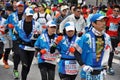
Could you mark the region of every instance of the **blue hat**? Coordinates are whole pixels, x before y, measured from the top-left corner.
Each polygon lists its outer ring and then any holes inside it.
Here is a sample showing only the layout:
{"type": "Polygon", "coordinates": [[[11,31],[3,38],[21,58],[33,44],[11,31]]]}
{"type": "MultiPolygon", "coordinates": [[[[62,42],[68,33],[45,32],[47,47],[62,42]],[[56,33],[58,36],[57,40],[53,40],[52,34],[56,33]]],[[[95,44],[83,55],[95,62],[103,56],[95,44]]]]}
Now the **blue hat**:
{"type": "Polygon", "coordinates": [[[106,17],[101,14],[97,13],[95,15],[94,13],[90,20],[92,22],[96,22],[94,21],[100,20],[106,17]]]}
{"type": "Polygon", "coordinates": [[[74,22],[66,22],[64,26],[66,31],[75,30],[74,22]]]}
{"type": "Polygon", "coordinates": [[[47,22],[46,26],[53,27],[51,26],[56,26],[57,28],[56,22],[53,20],[51,20],[47,22]]]}

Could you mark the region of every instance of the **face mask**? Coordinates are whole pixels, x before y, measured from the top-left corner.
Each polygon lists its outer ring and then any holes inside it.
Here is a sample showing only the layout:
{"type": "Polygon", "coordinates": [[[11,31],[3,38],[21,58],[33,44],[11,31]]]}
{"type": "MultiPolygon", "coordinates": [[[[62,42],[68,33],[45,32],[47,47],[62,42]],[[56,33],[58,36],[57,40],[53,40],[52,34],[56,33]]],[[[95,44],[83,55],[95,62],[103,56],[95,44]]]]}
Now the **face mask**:
{"type": "Polygon", "coordinates": [[[79,19],[81,17],[76,17],[75,15],[75,19],[79,19]]]}

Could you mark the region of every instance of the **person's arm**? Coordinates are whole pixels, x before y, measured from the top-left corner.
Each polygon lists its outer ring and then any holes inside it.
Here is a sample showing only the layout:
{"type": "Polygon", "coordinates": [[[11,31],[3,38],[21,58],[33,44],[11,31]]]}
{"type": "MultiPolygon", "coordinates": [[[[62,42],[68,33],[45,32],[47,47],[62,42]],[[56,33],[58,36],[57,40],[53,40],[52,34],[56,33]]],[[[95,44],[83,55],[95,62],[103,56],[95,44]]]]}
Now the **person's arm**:
{"type": "Polygon", "coordinates": [[[68,20],[69,22],[69,16],[67,17],[60,23],[59,30],[60,33],[63,33],[64,25],[68,20]]]}
{"type": "Polygon", "coordinates": [[[68,50],[72,53],[73,53],[78,63],[83,69],[85,72],[92,72],[93,70],[93,68],[91,66],[87,65],[86,66],[82,60],[81,55],[82,54],[78,51],[77,50],[77,49],[73,47],[72,47],[68,50]]]}
{"type": "Polygon", "coordinates": [[[53,44],[50,48],[50,53],[54,53],[57,46],[62,40],[63,38],[63,36],[58,36],[55,40],[53,44]]]}

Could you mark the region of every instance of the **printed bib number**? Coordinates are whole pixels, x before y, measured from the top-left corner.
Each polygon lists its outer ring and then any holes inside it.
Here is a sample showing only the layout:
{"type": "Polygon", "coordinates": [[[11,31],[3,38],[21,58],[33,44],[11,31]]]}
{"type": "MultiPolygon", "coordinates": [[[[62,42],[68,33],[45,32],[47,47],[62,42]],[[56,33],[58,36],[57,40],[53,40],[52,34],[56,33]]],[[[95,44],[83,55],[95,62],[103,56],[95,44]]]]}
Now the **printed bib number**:
{"type": "Polygon", "coordinates": [[[76,75],[77,74],[79,70],[79,66],[77,62],[74,60],[70,60],[68,61],[69,60],[65,61],[65,70],[66,74],[72,75],[76,75]]]}
{"type": "Polygon", "coordinates": [[[117,31],[118,27],[119,26],[113,23],[110,23],[110,25],[109,30],[112,31],[117,31]]]}
{"type": "Polygon", "coordinates": [[[44,59],[48,61],[55,61],[59,54],[60,53],[56,52],[52,54],[48,52],[48,53],[42,55],[42,59],[44,59]]]}

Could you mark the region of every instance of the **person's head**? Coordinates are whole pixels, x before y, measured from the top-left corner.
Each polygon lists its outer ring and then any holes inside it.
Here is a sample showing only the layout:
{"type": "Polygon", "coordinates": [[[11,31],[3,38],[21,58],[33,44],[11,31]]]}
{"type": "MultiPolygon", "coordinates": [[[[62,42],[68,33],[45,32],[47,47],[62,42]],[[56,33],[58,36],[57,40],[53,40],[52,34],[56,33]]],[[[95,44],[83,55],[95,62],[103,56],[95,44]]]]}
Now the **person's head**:
{"type": "Polygon", "coordinates": [[[47,6],[46,5],[45,3],[42,3],[38,5],[39,10],[40,12],[45,11],[47,6]]]}
{"type": "Polygon", "coordinates": [[[1,16],[3,9],[1,5],[0,6],[0,16],[1,16]]]}
{"type": "Polygon", "coordinates": [[[117,17],[120,13],[120,6],[119,5],[115,5],[113,8],[113,15],[117,17]]]}
{"type": "Polygon", "coordinates": [[[46,27],[47,25],[48,34],[51,35],[55,34],[56,32],[57,26],[55,21],[51,20],[47,22],[46,27]]]}
{"type": "Polygon", "coordinates": [[[18,1],[20,2],[17,2],[16,6],[17,6],[18,13],[23,13],[24,9],[24,3],[22,1],[18,1]]]}
{"type": "Polygon", "coordinates": [[[75,5],[71,5],[70,8],[70,10],[71,14],[75,12],[74,11],[75,5]]]}
{"type": "Polygon", "coordinates": [[[17,7],[16,5],[17,1],[18,0],[13,0],[11,1],[13,6],[13,10],[16,11],[17,7]]]}
{"type": "Polygon", "coordinates": [[[62,15],[67,15],[68,11],[67,13],[68,9],[68,6],[64,5],[65,6],[61,6],[60,10],[62,15]]]}
{"type": "Polygon", "coordinates": [[[101,9],[103,12],[107,12],[107,6],[103,5],[101,8],[101,9]]]}
{"type": "Polygon", "coordinates": [[[74,12],[75,17],[79,19],[80,17],[81,12],[81,8],[76,6],[75,5],[74,12]]]}
{"type": "Polygon", "coordinates": [[[25,20],[30,21],[28,22],[32,21],[34,12],[32,8],[28,7],[27,9],[26,7],[25,14],[25,20]]]}
{"type": "Polygon", "coordinates": [[[13,11],[13,5],[10,3],[6,3],[5,8],[6,12],[8,15],[12,13],[13,11]]]}
{"type": "Polygon", "coordinates": [[[100,32],[102,32],[105,28],[106,21],[106,17],[101,14],[96,13],[96,14],[93,15],[90,20],[93,27],[100,32]]]}
{"type": "Polygon", "coordinates": [[[98,12],[98,7],[93,7],[92,9],[92,13],[95,14],[96,14],[97,10],[98,12]]]}
{"type": "Polygon", "coordinates": [[[74,22],[68,21],[70,22],[66,22],[64,26],[64,35],[65,33],[68,37],[72,37],[75,33],[75,27],[74,22]]]}

